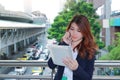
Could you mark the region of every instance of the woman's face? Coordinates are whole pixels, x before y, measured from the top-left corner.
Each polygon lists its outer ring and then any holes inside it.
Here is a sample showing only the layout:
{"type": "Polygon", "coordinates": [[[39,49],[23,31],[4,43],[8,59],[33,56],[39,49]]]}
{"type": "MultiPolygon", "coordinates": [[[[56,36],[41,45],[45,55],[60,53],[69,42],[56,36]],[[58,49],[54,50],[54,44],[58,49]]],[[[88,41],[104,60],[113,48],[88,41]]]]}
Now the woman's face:
{"type": "Polygon", "coordinates": [[[83,36],[79,28],[76,24],[77,23],[72,23],[70,27],[69,31],[71,35],[72,41],[74,42],[82,40],[83,36]]]}

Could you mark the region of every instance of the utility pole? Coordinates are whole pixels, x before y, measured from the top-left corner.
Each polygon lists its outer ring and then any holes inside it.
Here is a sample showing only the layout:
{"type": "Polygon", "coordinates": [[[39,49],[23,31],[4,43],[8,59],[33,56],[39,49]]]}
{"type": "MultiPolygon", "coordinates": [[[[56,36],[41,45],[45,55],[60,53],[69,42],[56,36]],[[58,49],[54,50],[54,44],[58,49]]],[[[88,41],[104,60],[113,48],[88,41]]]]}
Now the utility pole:
{"type": "MultiPolygon", "coordinates": [[[[109,20],[110,19],[111,9],[111,0],[105,0],[104,12],[105,14],[105,19],[109,20]]],[[[105,44],[107,48],[110,44],[110,25],[106,27],[105,40],[105,44]]]]}

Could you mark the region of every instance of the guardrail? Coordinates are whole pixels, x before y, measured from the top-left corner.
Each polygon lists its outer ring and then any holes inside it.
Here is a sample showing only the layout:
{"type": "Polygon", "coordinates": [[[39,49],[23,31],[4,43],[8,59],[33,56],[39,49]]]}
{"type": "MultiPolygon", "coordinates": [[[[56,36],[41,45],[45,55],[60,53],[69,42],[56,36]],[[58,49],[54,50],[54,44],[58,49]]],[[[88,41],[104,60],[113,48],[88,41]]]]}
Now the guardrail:
{"type": "MultiPolygon", "coordinates": [[[[41,61],[31,60],[26,61],[22,60],[0,60],[0,66],[7,66],[11,67],[15,66],[13,67],[18,66],[27,66],[28,68],[28,66],[32,67],[36,66],[36,67],[40,66],[44,67],[48,67],[47,62],[46,61],[42,61],[41,63],[41,61]]],[[[18,79],[42,79],[49,80],[53,80],[53,74],[54,70],[52,70],[51,75],[52,76],[44,76],[40,75],[42,76],[38,75],[40,76],[32,75],[14,75],[0,74],[0,80],[2,78],[6,78],[13,79],[11,78],[18,79]]],[[[95,67],[120,67],[120,61],[118,60],[96,60],[95,63],[95,67]]],[[[93,78],[93,80],[120,80],[120,76],[102,76],[94,75],[93,78]]]]}

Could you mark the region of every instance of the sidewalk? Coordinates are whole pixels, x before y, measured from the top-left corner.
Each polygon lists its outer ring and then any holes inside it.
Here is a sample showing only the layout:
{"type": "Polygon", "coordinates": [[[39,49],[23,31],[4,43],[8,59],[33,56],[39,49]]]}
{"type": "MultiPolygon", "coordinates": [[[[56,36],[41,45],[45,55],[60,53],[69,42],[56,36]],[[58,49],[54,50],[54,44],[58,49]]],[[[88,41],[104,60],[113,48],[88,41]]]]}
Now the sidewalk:
{"type": "Polygon", "coordinates": [[[24,53],[24,51],[21,51],[17,53],[10,57],[10,60],[16,60],[18,58],[22,57],[24,53]]]}
{"type": "Polygon", "coordinates": [[[24,55],[26,48],[21,51],[16,52],[14,55],[9,56],[8,60],[17,60],[15,59],[20,58],[24,55]]]}

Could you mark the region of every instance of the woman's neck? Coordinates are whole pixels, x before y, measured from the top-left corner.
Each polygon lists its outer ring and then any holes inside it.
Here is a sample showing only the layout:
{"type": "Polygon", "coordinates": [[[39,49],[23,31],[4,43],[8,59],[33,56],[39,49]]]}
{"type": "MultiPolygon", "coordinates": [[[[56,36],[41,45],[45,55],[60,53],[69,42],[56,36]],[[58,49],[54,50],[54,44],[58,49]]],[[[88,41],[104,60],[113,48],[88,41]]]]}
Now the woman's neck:
{"type": "Polygon", "coordinates": [[[78,42],[72,42],[72,46],[71,44],[72,48],[74,48],[81,42],[76,41],[78,42]]]}
{"type": "Polygon", "coordinates": [[[71,45],[73,49],[74,48],[77,46],[77,45],[81,43],[82,39],[76,41],[72,41],[71,45]]]}

